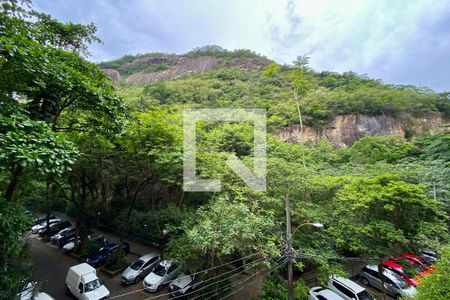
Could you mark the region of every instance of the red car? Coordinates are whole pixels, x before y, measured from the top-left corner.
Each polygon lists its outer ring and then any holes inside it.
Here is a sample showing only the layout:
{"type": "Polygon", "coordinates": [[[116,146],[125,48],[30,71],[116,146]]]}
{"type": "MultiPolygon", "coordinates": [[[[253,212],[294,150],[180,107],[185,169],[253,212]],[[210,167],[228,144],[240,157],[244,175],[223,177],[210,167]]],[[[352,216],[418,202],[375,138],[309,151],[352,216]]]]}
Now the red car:
{"type": "Polygon", "coordinates": [[[413,262],[415,265],[420,266],[424,271],[422,272],[426,273],[430,273],[435,271],[435,267],[432,266],[424,261],[422,257],[409,253],[405,253],[401,255],[401,257],[413,262]]]}
{"type": "Polygon", "coordinates": [[[411,275],[410,277],[421,278],[425,276],[425,275],[429,273],[427,269],[425,269],[419,264],[414,262],[413,260],[402,257],[399,258],[392,256],[388,258],[390,259],[389,260],[398,264],[402,266],[404,270],[407,269],[411,275]]]}
{"type": "Polygon", "coordinates": [[[404,269],[401,265],[395,262],[391,261],[383,261],[383,266],[395,272],[401,276],[409,285],[416,287],[419,283],[415,278],[416,274],[413,273],[415,272],[409,272],[409,270],[404,269]]]}

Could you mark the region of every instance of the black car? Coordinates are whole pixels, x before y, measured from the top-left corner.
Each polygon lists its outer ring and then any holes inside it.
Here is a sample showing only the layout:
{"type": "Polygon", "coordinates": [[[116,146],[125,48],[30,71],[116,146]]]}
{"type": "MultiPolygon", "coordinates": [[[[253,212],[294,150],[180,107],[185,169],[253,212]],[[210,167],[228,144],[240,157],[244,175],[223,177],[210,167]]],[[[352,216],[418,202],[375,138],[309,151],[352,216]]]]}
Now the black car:
{"type": "MultiPolygon", "coordinates": [[[[116,243],[110,243],[100,249],[96,252],[92,254],[86,259],[86,263],[87,263],[96,268],[100,266],[105,263],[108,257],[109,256],[114,252],[119,250],[119,245],[116,243]]],[[[122,246],[122,255],[129,253],[129,243],[123,241],[122,246]]]]}
{"type": "Polygon", "coordinates": [[[67,243],[71,241],[76,237],[77,233],[76,228],[74,227],[68,227],[53,235],[50,239],[52,244],[58,245],[60,249],[61,248],[67,243]]]}
{"type": "Polygon", "coordinates": [[[60,221],[49,225],[49,226],[44,228],[39,231],[39,235],[44,237],[49,237],[57,233],[63,229],[64,229],[71,226],[72,225],[70,221],[60,221]]]}

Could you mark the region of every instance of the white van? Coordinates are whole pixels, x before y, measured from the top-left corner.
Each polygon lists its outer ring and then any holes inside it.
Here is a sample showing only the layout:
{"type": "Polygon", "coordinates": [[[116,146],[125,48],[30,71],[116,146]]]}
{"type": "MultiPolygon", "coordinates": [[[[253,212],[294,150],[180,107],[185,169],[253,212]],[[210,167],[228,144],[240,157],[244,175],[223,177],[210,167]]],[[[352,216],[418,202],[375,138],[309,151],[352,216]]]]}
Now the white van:
{"type": "Polygon", "coordinates": [[[71,267],[68,271],[65,282],[66,288],[68,293],[74,295],[77,299],[84,300],[99,300],[108,298],[110,294],[108,290],[101,282],[96,275],[96,269],[85,263],[84,263],[71,267]]]}

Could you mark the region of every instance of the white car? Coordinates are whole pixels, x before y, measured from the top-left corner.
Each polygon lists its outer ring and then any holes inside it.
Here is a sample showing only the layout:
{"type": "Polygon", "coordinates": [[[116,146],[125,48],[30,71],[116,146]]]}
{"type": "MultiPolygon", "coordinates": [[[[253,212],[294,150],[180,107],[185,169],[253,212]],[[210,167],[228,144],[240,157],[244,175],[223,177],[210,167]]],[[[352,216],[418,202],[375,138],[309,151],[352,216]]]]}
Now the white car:
{"type": "Polygon", "coordinates": [[[310,289],[308,297],[308,300],[345,300],[337,294],[331,290],[327,288],[318,286],[320,287],[314,287],[310,289]]]}
{"type": "MultiPolygon", "coordinates": [[[[47,227],[47,225],[46,221],[45,221],[41,223],[33,226],[31,229],[31,231],[33,234],[37,234],[38,232],[46,227],[47,227]]],[[[50,219],[49,222],[49,224],[52,224],[58,222],[62,221],[59,219],[50,219]]]]}
{"type": "Polygon", "coordinates": [[[181,269],[177,265],[177,263],[173,261],[164,260],[148,275],[145,278],[143,282],[143,288],[147,291],[151,292],[155,292],[161,290],[165,284],[172,280],[176,278],[179,273],[180,275],[181,269]]]}
{"type": "Polygon", "coordinates": [[[70,267],[66,277],[65,283],[67,293],[72,295],[76,298],[80,300],[96,300],[107,299],[110,295],[109,291],[102,283],[98,278],[96,274],[96,269],[85,263],[70,267]]]}

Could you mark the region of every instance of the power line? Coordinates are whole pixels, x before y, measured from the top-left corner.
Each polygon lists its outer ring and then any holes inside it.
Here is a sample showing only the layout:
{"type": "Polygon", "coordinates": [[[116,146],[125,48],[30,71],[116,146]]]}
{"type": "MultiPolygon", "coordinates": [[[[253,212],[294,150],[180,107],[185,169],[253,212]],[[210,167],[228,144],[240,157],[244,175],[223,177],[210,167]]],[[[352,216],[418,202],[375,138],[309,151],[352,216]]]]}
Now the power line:
{"type": "MultiPolygon", "coordinates": [[[[237,276],[241,273],[237,273],[228,277],[214,282],[202,287],[201,288],[194,291],[192,291],[183,295],[173,297],[172,299],[174,299],[187,296],[191,294],[197,293],[198,291],[206,289],[208,287],[213,285],[224,281],[237,276]]],[[[220,274],[212,278],[199,282],[199,284],[201,283],[205,283],[214,279],[222,276],[241,268],[242,267],[238,267],[234,269],[225,273],[220,274]]],[[[168,293],[163,294],[156,296],[147,298],[144,300],[156,299],[170,294],[170,292],[168,293]]],[[[255,264],[251,267],[254,267],[259,264],[265,260],[266,259],[262,258],[255,264]]]]}
{"type": "MultiPolygon", "coordinates": [[[[248,258],[253,257],[264,252],[265,251],[259,251],[259,252],[240,258],[237,259],[230,262],[226,263],[213,267],[200,271],[187,275],[186,276],[186,277],[195,275],[211,271],[212,270],[223,267],[248,258]]],[[[126,293],[121,294],[108,298],[111,299],[115,299],[119,298],[145,290],[146,289],[142,288],[137,290],[126,293]]],[[[229,273],[238,269],[242,267],[238,267],[226,273],[229,273]]],[[[178,278],[174,279],[169,281],[165,284],[169,284],[178,278]]],[[[215,277],[217,277],[224,275],[223,274],[220,275],[215,277]]],[[[155,298],[147,298],[150,299],[157,299],[155,298]]],[[[161,296],[157,296],[155,297],[159,297],[161,296]]]]}
{"type": "MultiPolygon", "coordinates": [[[[271,270],[270,270],[262,276],[256,278],[252,281],[248,283],[242,287],[229,294],[222,298],[221,299],[221,300],[225,299],[238,292],[242,290],[248,286],[256,282],[257,280],[262,278],[266,276],[271,273],[280,268],[286,264],[286,262],[284,262],[275,268],[271,270]]],[[[234,285],[235,286],[240,283],[239,282],[234,285]]],[[[256,275],[257,273],[253,274],[256,275]]],[[[208,298],[207,300],[209,300],[208,298]]]]}

